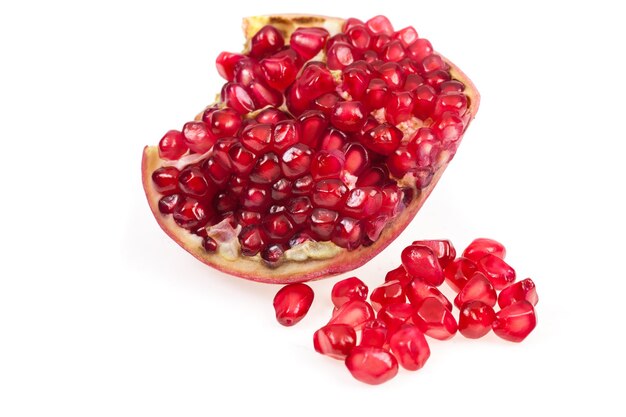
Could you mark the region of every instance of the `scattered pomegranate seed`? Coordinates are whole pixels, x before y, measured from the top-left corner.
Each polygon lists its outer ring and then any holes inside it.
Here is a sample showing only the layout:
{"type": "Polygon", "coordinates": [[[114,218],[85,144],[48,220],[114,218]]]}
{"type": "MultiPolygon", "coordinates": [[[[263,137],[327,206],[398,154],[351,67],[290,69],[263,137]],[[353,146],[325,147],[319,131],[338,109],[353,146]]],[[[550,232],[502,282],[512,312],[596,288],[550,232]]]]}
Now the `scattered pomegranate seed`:
{"type": "Polygon", "coordinates": [[[425,334],[436,339],[445,340],[452,338],[457,330],[457,322],[449,311],[440,300],[434,297],[429,297],[422,301],[420,305],[418,306],[412,319],[414,324],[425,334]]]}
{"type": "Polygon", "coordinates": [[[498,304],[500,308],[504,308],[510,305],[523,300],[527,301],[534,306],[538,303],[538,296],[534,282],[530,278],[526,278],[503,289],[498,296],[498,304]]]}
{"type": "Polygon", "coordinates": [[[273,301],[277,321],[284,326],[293,326],[303,319],[309,310],[314,298],[314,294],[312,289],[308,285],[300,283],[286,285],[280,289],[275,296],[273,301]]]}
{"type": "Polygon", "coordinates": [[[483,257],[488,254],[491,254],[500,258],[504,259],[506,255],[506,249],[502,244],[494,240],[486,238],[480,238],[473,240],[463,252],[462,256],[475,262],[477,262],[483,257]]]}
{"type": "Polygon", "coordinates": [[[480,259],[477,264],[478,269],[489,279],[496,290],[502,290],[515,281],[516,275],[514,269],[508,265],[505,261],[495,255],[489,254],[480,259]]]}
{"type": "Polygon", "coordinates": [[[419,278],[429,285],[434,286],[438,286],[442,284],[444,280],[444,274],[437,257],[431,248],[427,246],[417,245],[411,245],[403,250],[401,255],[402,263],[411,278],[419,278]]]}
{"type": "Polygon", "coordinates": [[[391,351],[395,356],[402,367],[411,371],[415,371],[422,368],[430,355],[430,348],[422,332],[416,326],[408,324],[403,326],[392,335],[390,339],[389,344],[391,351]]]}
{"type": "Polygon", "coordinates": [[[362,326],[366,322],[374,318],[374,312],[371,305],[364,301],[360,300],[351,300],[342,305],[336,312],[328,323],[329,324],[346,324],[356,329],[362,326]]]}
{"type": "Polygon", "coordinates": [[[337,307],[340,307],[348,301],[357,300],[366,300],[368,293],[368,287],[359,279],[355,277],[351,277],[340,281],[335,284],[332,289],[331,296],[333,304],[337,307]]]}
{"type": "Polygon", "coordinates": [[[403,265],[401,265],[396,268],[388,272],[385,277],[385,282],[394,281],[399,281],[401,285],[405,288],[412,280],[408,275],[403,265]]]}
{"type": "Polygon", "coordinates": [[[399,328],[406,322],[411,319],[414,312],[414,307],[408,303],[401,302],[399,303],[394,303],[385,305],[378,311],[377,318],[385,322],[390,333],[394,333],[399,328]]]}
{"type": "Polygon", "coordinates": [[[464,304],[470,301],[481,301],[491,307],[495,306],[497,299],[496,291],[489,280],[481,272],[476,272],[460,291],[454,301],[455,306],[460,307],[464,304]]]}
{"type": "Polygon", "coordinates": [[[242,59],[246,56],[238,53],[223,52],[218,55],[216,61],[216,65],[218,72],[222,77],[228,81],[232,81],[234,78],[234,66],[242,59]]]}
{"type": "Polygon", "coordinates": [[[368,346],[357,346],[350,352],[345,361],[346,366],[354,378],[362,382],[373,385],[381,384],[393,378],[398,373],[398,363],[395,357],[385,349],[368,346]]]}
{"type": "Polygon", "coordinates": [[[493,308],[481,301],[470,301],[463,304],[460,308],[459,323],[459,332],[465,337],[474,339],[482,337],[488,333],[492,329],[492,324],[496,318],[493,308]]]}
{"type": "Polygon", "coordinates": [[[387,341],[388,329],[386,323],[383,321],[378,319],[374,319],[368,321],[363,324],[361,334],[361,339],[360,346],[368,346],[382,348],[387,341]]]}
{"type": "Polygon", "coordinates": [[[506,340],[514,342],[520,342],[524,340],[536,326],[536,318],[534,309],[532,304],[527,301],[523,300],[510,305],[502,309],[496,314],[496,318],[492,325],[495,334],[506,340]]]}
{"type": "Polygon", "coordinates": [[[399,303],[403,303],[405,300],[405,296],[403,287],[400,281],[389,281],[374,289],[370,295],[370,299],[372,306],[375,311],[379,311],[383,307],[390,304],[399,303]]]}
{"type": "Polygon", "coordinates": [[[314,344],[314,348],[317,352],[335,359],[344,360],[354,347],[356,343],[356,335],[355,331],[351,326],[344,324],[331,324],[323,327],[315,332],[313,339],[314,344]]]}
{"type": "Polygon", "coordinates": [[[474,274],[477,270],[476,264],[470,260],[462,257],[460,257],[448,264],[444,270],[445,279],[448,284],[454,291],[459,292],[474,274]]]}
{"type": "Polygon", "coordinates": [[[430,248],[434,253],[438,260],[441,268],[446,268],[446,266],[456,258],[456,251],[450,240],[419,240],[413,242],[412,245],[417,245],[426,246],[430,248]]]}
{"type": "Polygon", "coordinates": [[[427,298],[432,297],[436,298],[445,306],[447,310],[452,311],[452,304],[444,294],[436,288],[425,283],[420,278],[415,278],[408,283],[404,288],[405,293],[409,301],[413,306],[417,307],[427,298]]]}

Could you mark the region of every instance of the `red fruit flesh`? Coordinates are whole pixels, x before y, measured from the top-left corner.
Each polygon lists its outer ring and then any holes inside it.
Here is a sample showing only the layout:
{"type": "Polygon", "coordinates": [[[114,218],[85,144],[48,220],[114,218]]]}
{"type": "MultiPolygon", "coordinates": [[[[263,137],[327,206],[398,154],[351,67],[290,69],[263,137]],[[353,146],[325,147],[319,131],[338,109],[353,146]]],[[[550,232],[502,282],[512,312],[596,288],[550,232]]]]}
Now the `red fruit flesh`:
{"type": "Polygon", "coordinates": [[[498,304],[500,308],[504,308],[510,305],[523,300],[527,301],[534,306],[538,303],[538,296],[534,282],[529,278],[525,279],[507,287],[501,291],[498,297],[498,304]]]}
{"type": "Polygon", "coordinates": [[[430,355],[430,348],[422,332],[415,325],[405,325],[392,335],[389,342],[390,348],[393,353],[402,367],[408,370],[415,371],[422,368],[430,355]]]}
{"type": "Polygon", "coordinates": [[[385,349],[374,347],[359,346],[354,348],[348,356],[345,361],[346,366],[354,378],[362,382],[373,385],[379,385],[393,378],[398,373],[398,363],[394,356],[385,349]]]}
{"type": "Polygon", "coordinates": [[[340,307],[346,303],[353,300],[360,300],[365,301],[368,294],[368,288],[364,282],[355,277],[351,277],[338,282],[333,287],[331,293],[331,298],[335,307],[340,307]]]}
{"type": "Polygon", "coordinates": [[[429,285],[434,286],[438,286],[442,284],[444,280],[444,273],[436,255],[430,247],[418,245],[411,245],[403,250],[401,255],[402,263],[410,277],[415,278],[419,278],[429,285]]]}
{"type": "Polygon", "coordinates": [[[345,359],[354,347],[356,343],[356,335],[355,331],[351,326],[344,324],[334,324],[330,325],[327,325],[316,331],[313,338],[314,344],[314,348],[317,352],[330,357],[341,360],[345,359]]]}
{"type": "Polygon", "coordinates": [[[286,285],[280,289],[275,296],[273,303],[277,321],[284,326],[293,326],[303,319],[309,310],[314,298],[314,294],[312,289],[308,285],[300,283],[286,285]]]}
{"type": "Polygon", "coordinates": [[[435,297],[427,298],[418,306],[412,319],[414,324],[425,334],[436,339],[445,340],[452,338],[458,329],[456,321],[448,309],[435,297]]]}
{"type": "Polygon", "coordinates": [[[471,301],[463,304],[460,308],[459,324],[458,322],[459,332],[465,337],[474,339],[479,338],[487,334],[492,329],[492,324],[496,318],[496,314],[494,312],[492,307],[480,301],[471,301]]]}
{"type": "Polygon", "coordinates": [[[194,256],[217,269],[252,280],[282,283],[299,282],[352,270],[378,254],[408,225],[432,190],[457,148],[459,139],[479,107],[479,94],[464,73],[439,55],[411,27],[395,32],[388,20],[380,15],[365,22],[310,16],[263,16],[244,20],[247,47],[244,54],[222,53],[215,62],[219,73],[225,80],[219,100],[178,131],[169,131],[156,147],[146,147],[142,164],[143,184],[152,212],[165,232],[194,256]],[[165,168],[178,170],[178,185],[154,173],[165,168]],[[432,137],[411,140],[420,126],[432,130],[432,137]]]}
{"type": "Polygon", "coordinates": [[[483,257],[488,254],[494,255],[502,259],[504,259],[506,255],[506,249],[502,244],[494,240],[486,238],[477,238],[470,243],[463,253],[462,256],[475,262],[477,262],[483,257]]]}
{"type": "Polygon", "coordinates": [[[498,312],[492,326],[495,334],[506,340],[514,342],[520,342],[524,340],[536,326],[536,318],[534,309],[532,304],[525,300],[509,305],[498,312]]]}

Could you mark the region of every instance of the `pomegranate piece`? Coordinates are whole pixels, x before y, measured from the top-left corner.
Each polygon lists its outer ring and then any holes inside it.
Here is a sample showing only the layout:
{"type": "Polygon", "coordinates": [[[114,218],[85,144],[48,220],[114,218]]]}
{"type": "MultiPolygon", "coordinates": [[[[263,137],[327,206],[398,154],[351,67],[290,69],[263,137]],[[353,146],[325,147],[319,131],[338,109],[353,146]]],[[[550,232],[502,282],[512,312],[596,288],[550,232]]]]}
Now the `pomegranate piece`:
{"type": "Polygon", "coordinates": [[[506,251],[504,245],[492,239],[484,238],[478,238],[473,240],[463,252],[462,256],[475,262],[477,262],[483,257],[488,254],[491,254],[500,258],[504,259],[506,255],[506,251]]]}
{"type": "Polygon", "coordinates": [[[331,293],[331,298],[335,307],[340,307],[348,301],[357,300],[365,301],[368,294],[368,288],[366,284],[356,277],[350,277],[336,283],[333,287],[331,293]]]}
{"type": "Polygon", "coordinates": [[[523,300],[510,305],[504,308],[497,313],[492,325],[495,334],[504,339],[513,342],[520,342],[524,340],[536,326],[536,316],[533,306],[530,302],[523,300]]]}
{"type": "Polygon", "coordinates": [[[377,318],[383,321],[387,325],[388,331],[392,334],[406,322],[411,318],[414,312],[414,307],[408,303],[394,303],[383,306],[378,312],[377,318]]]}
{"type": "Polygon", "coordinates": [[[461,257],[451,262],[445,267],[444,272],[445,279],[448,284],[455,292],[459,292],[465,285],[478,269],[475,263],[468,259],[461,257]]]}
{"type": "Polygon", "coordinates": [[[291,179],[296,178],[308,172],[312,157],[312,151],[308,146],[301,143],[299,143],[285,150],[281,158],[281,166],[282,172],[287,178],[291,179]]]}
{"type": "Polygon", "coordinates": [[[357,187],[348,192],[342,212],[357,219],[362,219],[378,213],[382,206],[383,195],[376,187],[357,187]]]}
{"type": "Polygon", "coordinates": [[[530,278],[526,278],[503,289],[498,296],[498,304],[500,308],[504,308],[510,305],[523,300],[527,301],[534,306],[538,303],[538,296],[534,282],[530,278]]]}
{"type": "Polygon", "coordinates": [[[373,385],[379,385],[393,378],[398,373],[398,363],[395,357],[385,349],[368,346],[357,346],[350,352],[345,361],[346,366],[354,378],[362,382],[373,385]]]}
{"type": "Polygon", "coordinates": [[[440,300],[434,297],[428,297],[418,306],[412,318],[414,324],[425,334],[433,338],[441,340],[446,340],[453,337],[457,330],[457,322],[453,316],[440,300]]]}
{"type": "Polygon", "coordinates": [[[427,284],[433,286],[438,286],[442,284],[444,280],[444,273],[436,255],[430,247],[419,245],[411,245],[404,249],[401,255],[402,263],[410,277],[414,278],[418,278],[422,280],[427,284]]]}
{"type": "Polygon", "coordinates": [[[492,324],[496,318],[496,315],[492,307],[480,301],[470,301],[463,304],[460,308],[459,323],[458,322],[459,332],[465,337],[474,339],[482,337],[488,333],[492,329],[492,324]]]}
{"type": "Polygon", "coordinates": [[[345,324],[357,329],[361,327],[366,322],[374,318],[374,312],[371,305],[364,301],[360,300],[352,300],[345,303],[340,307],[336,311],[328,324],[345,324]]]}
{"type": "Polygon", "coordinates": [[[339,219],[335,226],[331,237],[331,241],[338,246],[349,250],[353,250],[359,247],[361,242],[363,231],[361,225],[358,220],[346,217],[339,219]]]}
{"type": "Polygon", "coordinates": [[[468,282],[464,286],[458,294],[454,301],[455,306],[460,307],[464,304],[470,301],[481,301],[491,307],[495,306],[497,299],[496,291],[489,280],[481,272],[476,272],[468,282]]]}
{"type": "Polygon", "coordinates": [[[344,360],[354,347],[356,343],[356,335],[355,331],[351,326],[344,324],[331,324],[323,327],[316,331],[313,337],[314,348],[317,352],[335,359],[344,360]]]}
{"type": "Polygon", "coordinates": [[[403,326],[392,335],[389,341],[389,345],[392,352],[401,366],[407,370],[414,371],[421,369],[430,356],[430,348],[423,333],[415,326],[410,324],[403,326]]]}
{"type": "Polygon", "coordinates": [[[434,253],[438,260],[441,268],[447,268],[445,267],[456,258],[456,251],[451,241],[449,240],[420,240],[412,242],[412,245],[417,245],[426,246],[430,248],[434,253]]]}
{"type": "Polygon", "coordinates": [[[436,298],[445,306],[447,310],[452,311],[452,304],[444,294],[436,288],[425,283],[420,279],[416,278],[411,280],[404,288],[406,296],[410,303],[414,306],[418,306],[427,298],[432,297],[436,298]]]}
{"type": "Polygon", "coordinates": [[[301,283],[287,285],[280,289],[275,296],[273,303],[277,321],[284,326],[293,326],[302,320],[309,310],[314,298],[314,292],[308,285],[301,283]]]}
{"type": "Polygon", "coordinates": [[[162,159],[173,160],[177,160],[189,150],[188,146],[186,145],[184,136],[181,131],[174,130],[170,130],[165,134],[159,142],[159,155],[162,159]]]}
{"type": "Polygon", "coordinates": [[[345,160],[345,156],[339,150],[326,151],[322,150],[315,154],[310,167],[312,177],[316,182],[324,179],[339,178],[341,174],[345,160]]]}
{"type": "Polygon", "coordinates": [[[378,319],[374,319],[368,321],[363,324],[361,334],[361,341],[359,346],[368,346],[382,348],[387,341],[388,329],[386,323],[383,321],[378,319]]]}
{"type": "Polygon", "coordinates": [[[383,307],[390,304],[398,303],[402,303],[406,300],[403,287],[400,281],[389,281],[378,287],[373,290],[370,296],[370,301],[374,310],[379,311],[383,307]]]}
{"type": "Polygon", "coordinates": [[[500,258],[495,255],[489,254],[480,259],[477,264],[477,268],[489,279],[496,290],[501,290],[505,288],[510,284],[514,282],[516,277],[515,270],[500,258]]]}

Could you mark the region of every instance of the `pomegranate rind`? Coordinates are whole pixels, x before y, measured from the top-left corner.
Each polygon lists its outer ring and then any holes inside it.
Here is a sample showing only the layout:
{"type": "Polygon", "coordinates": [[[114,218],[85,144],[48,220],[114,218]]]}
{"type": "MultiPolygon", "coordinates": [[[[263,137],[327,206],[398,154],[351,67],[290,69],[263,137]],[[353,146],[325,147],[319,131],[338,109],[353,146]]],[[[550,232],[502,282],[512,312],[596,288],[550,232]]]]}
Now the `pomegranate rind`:
{"type": "MultiPolygon", "coordinates": [[[[156,220],[165,233],[180,246],[200,261],[222,272],[258,282],[282,284],[309,281],[328,277],[356,269],[369,261],[394,241],[413,219],[436,185],[448,164],[444,163],[435,173],[430,184],[419,192],[414,189],[416,196],[406,208],[385,226],[378,240],[368,247],[360,247],[351,251],[341,248],[336,249],[337,254],[327,259],[308,259],[304,261],[286,261],[276,266],[270,266],[259,257],[248,257],[241,255],[236,260],[229,260],[216,253],[206,252],[202,246],[201,239],[176,224],[171,216],[163,215],[158,208],[158,201],[162,195],[157,192],[151,179],[151,173],[164,164],[158,154],[158,146],[146,146],[143,151],[142,166],[142,182],[149,205],[156,220]]],[[[320,16],[291,15],[249,17],[244,19],[243,28],[247,44],[256,31],[266,24],[271,24],[278,28],[287,40],[296,27],[311,26],[323,26],[332,34],[340,31],[343,25],[344,19],[320,16]]],[[[457,67],[451,62],[444,58],[449,65],[452,77],[464,83],[466,87],[464,93],[469,97],[469,107],[464,117],[465,131],[479,108],[480,96],[471,80],[457,67]]]]}

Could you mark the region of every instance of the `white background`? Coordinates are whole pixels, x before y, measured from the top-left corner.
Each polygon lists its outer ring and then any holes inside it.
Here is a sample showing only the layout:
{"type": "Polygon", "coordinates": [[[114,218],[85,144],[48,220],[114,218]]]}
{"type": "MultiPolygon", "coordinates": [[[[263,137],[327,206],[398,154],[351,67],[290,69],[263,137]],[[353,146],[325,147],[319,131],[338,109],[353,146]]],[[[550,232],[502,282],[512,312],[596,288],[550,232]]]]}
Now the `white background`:
{"type": "Polygon", "coordinates": [[[401,415],[528,415],[547,412],[623,415],[625,266],[624,261],[624,159],[626,92],[623,12],[602,2],[485,2],[383,1],[371,6],[363,2],[204,1],[198,2],[18,2],[4,2],[0,8],[0,112],[2,194],[0,208],[0,416],[44,416],[401,415]],[[398,29],[411,24],[471,77],[482,94],[482,106],[452,165],[412,225],[381,255],[354,273],[374,288],[399,261],[400,249],[416,238],[451,238],[460,250],[476,236],[494,237],[507,244],[510,262],[521,277],[532,276],[540,294],[538,329],[521,344],[504,343],[492,335],[476,342],[458,336],[447,342],[431,342],[432,356],[424,369],[415,373],[403,371],[389,383],[374,388],[354,381],[342,364],[314,353],[311,334],[331,315],[330,288],[337,278],[313,283],[317,298],[309,315],[295,328],[282,328],[273,319],[272,298],[278,288],[228,277],[199,263],[164,235],[149,212],[139,180],[142,146],[156,143],[167,129],[178,128],[212,100],[221,83],[213,64],[219,51],[241,49],[240,20],[244,15],[301,12],[368,18],[379,13],[387,14],[398,29]]]}

